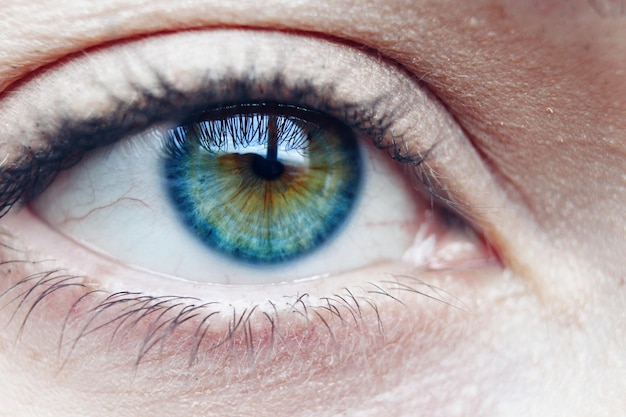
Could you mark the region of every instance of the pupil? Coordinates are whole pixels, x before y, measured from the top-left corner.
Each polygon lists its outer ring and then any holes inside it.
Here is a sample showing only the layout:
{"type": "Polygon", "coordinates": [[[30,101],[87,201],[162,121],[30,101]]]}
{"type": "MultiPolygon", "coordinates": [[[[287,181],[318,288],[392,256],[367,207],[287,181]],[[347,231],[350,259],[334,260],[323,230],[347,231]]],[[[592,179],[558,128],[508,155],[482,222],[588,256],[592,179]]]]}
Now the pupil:
{"type": "Polygon", "coordinates": [[[269,181],[278,179],[283,173],[285,169],[284,164],[277,160],[273,159],[269,159],[257,154],[252,154],[251,167],[254,173],[261,178],[269,181]]]}

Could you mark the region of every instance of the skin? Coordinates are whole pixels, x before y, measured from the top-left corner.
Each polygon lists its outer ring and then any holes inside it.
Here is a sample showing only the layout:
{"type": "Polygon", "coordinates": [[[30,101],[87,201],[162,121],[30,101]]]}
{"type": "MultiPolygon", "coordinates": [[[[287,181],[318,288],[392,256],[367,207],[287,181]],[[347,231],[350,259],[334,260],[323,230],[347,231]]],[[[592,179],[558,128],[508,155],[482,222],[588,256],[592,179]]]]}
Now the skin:
{"type": "MultiPolygon", "coordinates": [[[[69,339],[80,329],[82,306],[67,313],[81,289],[56,292],[22,324],[28,312],[14,303],[3,303],[0,321],[7,324],[0,333],[0,414],[10,416],[170,416],[174,415],[301,416],[436,416],[619,415],[626,408],[626,327],[623,312],[626,305],[625,264],[626,140],[626,21],[620,10],[600,1],[412,1],[383,0],[357,3],[343,0],[239,2],[191,0],[179,6],[167,1],[4,1],[0,28],[0,100],[8,100],[10,90],[18,98],[22,84],[39,76],[46,66],[62,66],[65,59],[92,52],[118,41],[187,29],[244,27],[287,31],[340,40],[352,48],[363,44],[424,82],[458,124],[467,141],[468,167],[488,167],[465,174],[448,167],[447,183],[465,207],[462,212],[485,237],[501,260],[500,264],[419,274],[419,281],[446,291],[446,296],[412,280],[413,287],[441,301],[413,293],[393,293],[402,303],[384,296],[371,297],[378,309],[367,308],[354,321],[318,316],[309,324],[294,314],[280,314],[284,338],[275,352],[255,352],[255,366],[241,362],[243,335],[237,335],[232,346],[223,346],[200,356],[201,365],[188,366],[178,353],[193,332],[193,320],[137,366],[135,359],[148,322],[142,322],[124,337],[111,341],[111,333],[83,338],[69,355],[57,346],[60,335],[69,339]],[[62,328],[67,316],[71,326],[62,328]]],[[[136,272],[88,265],[94,259],[69,251],[55,257],[57,267],[89,274],[91,284],[101,282],[104,290],[120,275],[146,295],[161,295],[136,272]]],[[[2,248],[2,259],[44,260],[52,244],[21,233],[36,221],[26,216],[3,219],[5,245],[26,249],[24,254],[2,248]]],[[[373,267],[328,280],[270,290],[272,299],[305,292],[319,295],[339,293],[342,288],[382,279],[385,274],[373,267]]],[[[42,271],[35,263],[3,269],[0,290],[7,291],[28,274],[42,271]]],[[[272,337],[268,322],[254,316],[250,325],[260,341],[272,337]]],[[[194,291],[188,283],[169,284],[169,293],[185,295],[194,291]]],[[[223,289],[226,301],[242,298],[237,289],[223,289]]],[[[228,319],[216,322],[217,331],[228,327],[228,319]]],[[[16,143],[3,143],[5,151],[16,143]]]]}

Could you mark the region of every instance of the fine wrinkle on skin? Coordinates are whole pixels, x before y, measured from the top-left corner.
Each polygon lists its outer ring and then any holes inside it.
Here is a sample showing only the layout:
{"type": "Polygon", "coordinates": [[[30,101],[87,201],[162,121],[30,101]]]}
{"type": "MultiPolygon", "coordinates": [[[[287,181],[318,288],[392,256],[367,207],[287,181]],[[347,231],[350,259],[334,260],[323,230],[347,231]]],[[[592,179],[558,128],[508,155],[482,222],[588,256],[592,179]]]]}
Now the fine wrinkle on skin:
{"type": "Polygon", "coordinates": [[[3,18],[0,22],[0,33],[12,34],[10,38],[0,37],[0,92],[25,75],[64,57],[95,46],[138,36],[166,31],[190,29],[211,26],[248,26],[256,24],[260,27],[277,27],[268,18],[272,13],[282,9],[251,3],[238,4],[234,6],[214,4],[215,12],[206,15],[198,14],[198,2],[175,4],[167,2],[140,0],[133,1],[132,5],[127,2],[118,0],[109,2],[94,3],[87,0],[76,0],[70,3],[65,3],[62,11],[55,7],[42,9],[43,5],[29,6],[36,10],[25,13],[25,7],[20,1],[11,1],[7,4],[3,4],[3,18]],[[59,32],[56,25],[50,22],[66,22],[63,31],[59,32]],[[28,20],[23,22],[24,16],[28,16],[28,20]],[[41,10],[51,10],[47,13],[41,10]]]}

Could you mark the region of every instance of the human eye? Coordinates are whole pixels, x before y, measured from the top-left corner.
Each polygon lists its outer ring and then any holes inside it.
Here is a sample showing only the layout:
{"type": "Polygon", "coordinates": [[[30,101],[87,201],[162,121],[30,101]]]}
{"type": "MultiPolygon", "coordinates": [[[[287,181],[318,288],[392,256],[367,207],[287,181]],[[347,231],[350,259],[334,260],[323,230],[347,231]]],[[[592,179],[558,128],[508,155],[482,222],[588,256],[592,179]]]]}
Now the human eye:
{"type": "MultiPolygon", "coordinates": [[[[134,363],[186,360],[193,365],[217,358],[207,370],[235,360],[240,351],[263,363],[274,365],[284,350],[290,359],[306,350],[324,351],[324,362],[331,344],[347,350],[350,325],[362,328],[369,338],[388,337],[387,324],[408,294],[429,299],[442,308],[463,304],[438,287],[456,275],[501,268],[499,262],[482,239],[462,217],[472,217],[464,199],[461,174],[483,177],[461,129],[427,90],[400,69],[353,47],[291,35],[246,31],[209,31],[178,34],[131,42],[79,57],[16,88],[2,103],[5,159],[1,169],[3,207],[18,205],[2,219],[7,231],[4,258],[13,269],[2,299],[25,317],[51,321],[57,315],[59,356],[69,362],[102,337],[117,348],[122,340],[134,363]],[[273,128],[284,132],[274,135],[286,169],[297,169],[300,159],[322,159],[322,175],[308,181],[331,184],[323,199],[306,193],[308,182],[291,186],[304,195],[302,206],[287,207],[292,220],[303,233],[323,237],[304,239],[304,248],[258,254],[269,246],[266,239],[241,256],[241,247],[252,239],[249,235],[211,239],[189,225],[188,206],[210,225],[226,232],[241,231],[261,210],[256,202],[244,210],[244,199],[228,195],[256,172],[240,161],[242,155],[268,155],[273,128]],[[203,182],[226,181],[218,190],[191,201],[179,195],[203,182]],[[216,174],[180,185],[183,167],[216,174]],[[242,216],[227,221],[220,217],[226,202],[240,204],[242,216]],[[233,163],[240,173],[229,177],[216,159],[240,155],[233,163]],[[15,249],[24,240],[41,256],[24,258],[15,249]],[[334,181],[329,181],[328,159],[339,158],[334,181]],[[344,207],[334,226],[335,212],[324,213],[315,221],[314,213],[344,207]],[[425,284],[424,278],[436,276],[437,285],[425,284]],[[218,201],[199,215],[197,207],[218,201]]],[[[277,185],[275,177],[263,183],[277,185]]]]}

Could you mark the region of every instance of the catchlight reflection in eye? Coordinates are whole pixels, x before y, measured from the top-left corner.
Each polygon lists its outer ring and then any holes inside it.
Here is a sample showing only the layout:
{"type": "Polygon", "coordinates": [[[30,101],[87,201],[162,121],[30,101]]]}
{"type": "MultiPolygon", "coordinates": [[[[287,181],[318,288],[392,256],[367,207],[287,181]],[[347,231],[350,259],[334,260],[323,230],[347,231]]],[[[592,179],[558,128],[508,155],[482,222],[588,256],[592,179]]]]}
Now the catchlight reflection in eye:
{"type": "Polygon", "coordinates": [[[340,122],[316,112],[283,105],[262,103],[227,107],[205,112],[196,119],[168,131],[167,155],[164,162],[169,195],[182,220],[201,241],[211,248],[240,261],[264,264],[275,264],[298,258],[325,243],[337,230],[350,214],[356,199],[361,175],[359,150],[353,132],[340,122]]]}

